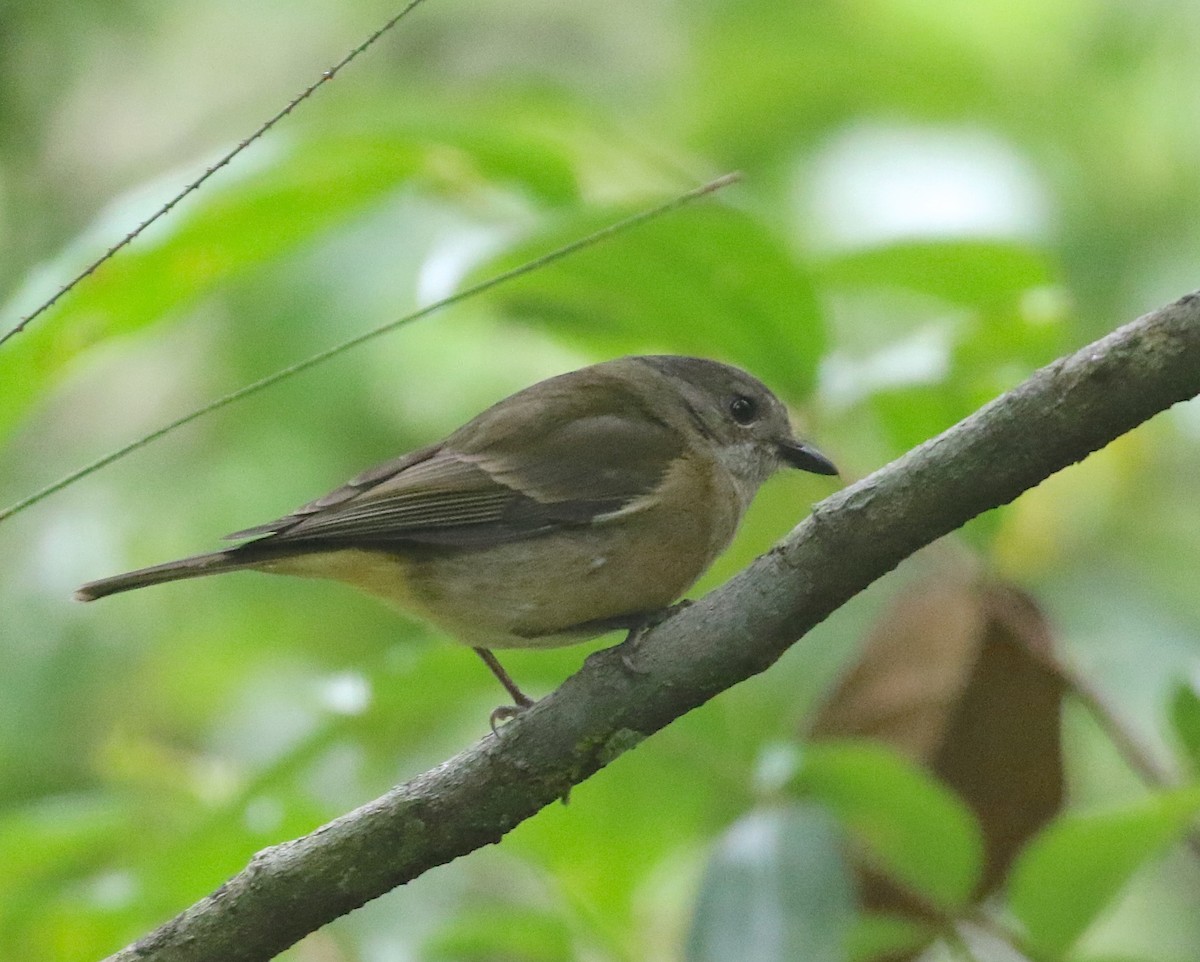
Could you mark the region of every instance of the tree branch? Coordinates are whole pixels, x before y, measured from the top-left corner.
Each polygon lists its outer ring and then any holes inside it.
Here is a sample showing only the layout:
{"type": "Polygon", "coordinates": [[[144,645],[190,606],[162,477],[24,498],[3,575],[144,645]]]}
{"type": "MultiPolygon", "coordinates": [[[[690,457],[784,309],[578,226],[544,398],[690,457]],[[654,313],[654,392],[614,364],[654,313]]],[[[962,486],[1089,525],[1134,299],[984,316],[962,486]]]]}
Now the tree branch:
{"type": "Polygon", "coordinates": [[[243,871],[194,906],[110,959],[233,962],[268,959],[308,933],[436,866],[493,842],[646,737],[736,683],[766,669],[806,632],[909,555],[985,511],[1003,504],[1171,405],[1200,393],[1200,295],[1191,294],[1034,373],[1026,382],[888,466],[820,503],[786,539],[732,580],[654,629],[638,643],[636,672],[628,671],[615,648],[596,653],[555,692],[503,729],[501,737],[486,737],[457,756],[308,835],[260,852],[243,871]]]}

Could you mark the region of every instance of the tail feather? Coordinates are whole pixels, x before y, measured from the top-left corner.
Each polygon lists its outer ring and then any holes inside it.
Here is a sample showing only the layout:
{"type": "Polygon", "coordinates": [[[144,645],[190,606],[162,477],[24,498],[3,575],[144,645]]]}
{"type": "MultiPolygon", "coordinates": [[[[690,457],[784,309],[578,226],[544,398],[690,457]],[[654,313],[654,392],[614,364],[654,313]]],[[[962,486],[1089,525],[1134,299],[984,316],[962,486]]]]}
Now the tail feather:
{"type": "Polygon", "coordinates": [[[129,572],[87,583],[75,591],[74,598],[79,601],[88,602],[116,593],[156,584],[204,576],[252,567],[253,563],[233,549],[198,555],[129,572]]]}

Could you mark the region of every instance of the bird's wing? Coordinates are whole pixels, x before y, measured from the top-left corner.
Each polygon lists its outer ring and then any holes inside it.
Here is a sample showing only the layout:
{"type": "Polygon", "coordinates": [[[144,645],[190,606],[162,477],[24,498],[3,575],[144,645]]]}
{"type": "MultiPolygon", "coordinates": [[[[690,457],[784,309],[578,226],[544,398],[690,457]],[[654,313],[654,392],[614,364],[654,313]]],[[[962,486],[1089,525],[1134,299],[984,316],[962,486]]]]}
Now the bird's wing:
{"type": "Polygon", "coordinates": [[[461,430],[445,442],[376,467],[282,519],[232,535],[238,538],[263,536],[257,544],[308,550],[329,546],[385,549],[403,544],[480,545],[502,543],[564,527],[593,523],[640,508],[658,487],[683,448],[675,432],[658,421],[619,409],[563,420],[541,417],[498,436],[483,430],[461,430]]]}

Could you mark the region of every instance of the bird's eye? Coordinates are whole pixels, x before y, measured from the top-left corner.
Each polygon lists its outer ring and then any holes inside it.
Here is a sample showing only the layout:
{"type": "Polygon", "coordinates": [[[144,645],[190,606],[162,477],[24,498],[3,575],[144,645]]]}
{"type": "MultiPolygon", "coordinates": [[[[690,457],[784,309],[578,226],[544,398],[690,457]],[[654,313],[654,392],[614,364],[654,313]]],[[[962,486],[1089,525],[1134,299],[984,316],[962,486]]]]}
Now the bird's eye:
{"type": "Polygon", "coordinates": [[[757,420],[759,413],[759,405],[753,398],[743,395],[737,395],[729,402],[729,413],[738,424],[745,426],[757,420]]]}

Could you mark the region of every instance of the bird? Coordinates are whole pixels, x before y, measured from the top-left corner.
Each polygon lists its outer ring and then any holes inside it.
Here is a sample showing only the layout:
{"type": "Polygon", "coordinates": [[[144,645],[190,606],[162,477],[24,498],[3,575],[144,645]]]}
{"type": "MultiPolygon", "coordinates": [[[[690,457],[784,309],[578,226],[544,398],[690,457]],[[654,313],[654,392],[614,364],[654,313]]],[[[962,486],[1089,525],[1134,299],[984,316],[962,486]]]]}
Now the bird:
{"type": "Polygon", "coordinates": [[[663,615],[728,546],[760,485],[779,468],[791,467],[821,475],[837,475],[835,464],[792,432],[786,407],[761,381],[739,368],[710,359],[676,355],[640,355],[605,361],[544,380],[503,399],[439,441],[370,468],[343,485],[277,519],[225,536],[237,545],[88,582],[74,593],[81,602],[161,583],[244,570],[337,580],[354,586],[434,626],[475,650],[516,703],[493,713],[493,723],[533,704],[499,663],[492,649],[556,647],[620,629],[633,634],[663,615]]]}

